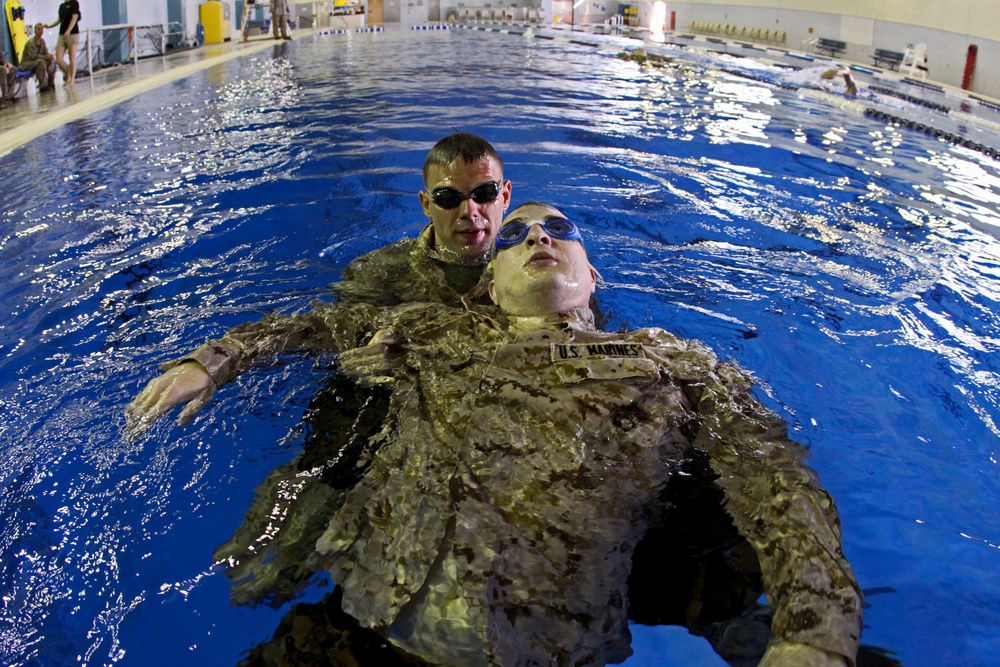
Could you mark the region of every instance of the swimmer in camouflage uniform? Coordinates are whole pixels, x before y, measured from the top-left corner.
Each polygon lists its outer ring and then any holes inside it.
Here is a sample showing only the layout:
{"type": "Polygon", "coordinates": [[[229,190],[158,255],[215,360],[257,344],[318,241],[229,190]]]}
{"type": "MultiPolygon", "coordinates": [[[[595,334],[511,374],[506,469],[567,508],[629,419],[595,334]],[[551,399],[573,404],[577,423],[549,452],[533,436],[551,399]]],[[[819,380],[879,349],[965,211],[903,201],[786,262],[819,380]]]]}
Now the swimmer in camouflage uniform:
{"type": "MultiPolygon", "coordinates": [[[[391,306],[410,301],[437,302],[456,306],[466,301],[487,302],[483,277],[493,240],[510,200],[511,184],[503,178],[500,159],[488,142],[472,135],[457,133],[440,141],[431,151],[424,166],[426,190],[419,193],[423,209],[431,221],[416,240],[405,240],[370,253],[354,261],[345,271],[344,280],[332,287],[339,298],[332,310],[345,310],[350,305],[391,306]]],[[[234,339],[254,340],[264,346],[258,352],[279,351],[286,347],[282,341],[269,342],[269,336],[299,338],[312,335],[315,322],[309,318],[287,318],[280,314],[233,328],[234,339]],[[304,328],[295,332],[296,323],[304,328]]],[[[162,406],[152,404],[129,412],[129,434],[136,435],[177,403],[162,406]]],[[[201,393],[184,398],[190,404],[179,414],[178,423],[185,426],[211,397],[215,386],[205,386],[201,393]]],[[[155,390],[149,396],[184,392],[191,387],[174,387],[180,370],[154,379],[155,390]]],[[[186,361],[198,361],[197,355],[166,365],[168,370],[186,361]]],[[[318,308],[327,314],[331,306],[319,304],[318,308]]],[[[221,369],[209,369],[214,377],[221,369]]]]}
{"type": "Polygon", "coordinates": [[[481,282],[495,236],[511,200],[511,182],[504,179],[502,161],[493,147],[485,140],[472,134],[457,132],[437,142],[428,155],[423,168],[425,189],[419,193],[422,210],[430,222],[416,239],[407,239],[369,253],[353,261],[343,274],[344,280],[334,285],[334,290],[341,302],[363,302],[383,307],[409,302],[436,302],[459,306],[465,296],[483,302],[488,302],[485,283],[481,282]]]}
{"type": "MultiPolygon", "coordinates": [[[[274,470],[260,486],[246,517],[232,538],[217,549],[214,560],[231,564],[228,574],[236,582],[232,589],[233,601],[240,604],[268,603],[278,607],[292,597],[312,573],[303,562],[344,493],[359,479],[370,456],[371,438],[381,429],[388,403],[387,391],[378,389],[363,390],[345,377],[335,375],[313,400],[305,423],[307,436],[302,455],[274,470]]],[[[419,192],[420,205],[429,222],[416,239],[406,239],[378,249],[352,261],[333,288],[340,305],[363,303],[386,306],[412,301],[437,302],[458,306],[464,296],[476,302],[490,303],[483,275],[495,235],[510,203],[512,184],[504,178],[502,160],[489,141],[470,133],[456,132],[438,141],[428,154],[423,167],[424,190],[419,192]]],[[[240,331],[266,332],[278,317],[243,326],[240,331]]],[[[194,413],[182,411],[179,422],[185,425],[194,413]]],[[[131,420],[135,433],[145,428],[141,420],[131,420]]],[[[213,389],[196,401],[207,402],[213,389]]],[[[172,373],[157,381],[173,381],[172,373]]]]}
{"type": "MultiPolygon", "coordinates": [[[[803,449],[787,439],[784,423],[752,397],[749,377],[701,346],[654,328],[613,335],[595,330],[588,302],[596,282],[576,227],[550,206],[526,205],[513,212],[499,238],[491,293],[501,310],[467,303],[463,311],[436,304],[410,304],[391,309],[315,309],[266,343],[236,333],[202,348],[192,357],[190,385],[225,381],[261,357],[294,347],[346,351],[352,339],[372,338],[374,344],[342,354],[341,368],[364,383],[394,382],[389,419],[373,461],[317,543],[314,565],[328,568],[342,588],[344,610],[403,649],[434,664],[563,665],[616,663],[629,655],[627,578],[633,549],[661,512],[660,492],[695,449],[707,456],[735,524],[756,550],[769,600],[774,609],[773,634],[761,666],[853,665],[861,630],[862,597],[841,548],[838,516],[831,500],[802,461],[803,449]]],[[[136,400],[134,411],[159,413],[199,392],[162,392],[153,386],[136,400]]]]}
{"type": "MultiPolygon", "coordinates": [[[[863,599],[840,546],[839,520],[832,500],[802,461],[803,449],[787,439],[784,422],[751,397],[749,377],[701,346],[654,328],[625,333],[596,332],[588,303],[596,282],[576,227],[550,206],[525,205],[513,212],[498,236],[491,293],[505,317],[469,307],[464,314],[434,306],[402,306],[386,323],[395,340],[405,341],[405,363],[394,371],[392,409],[397,427],[317,545],[317,559],[343,588],[343,610],[414,654],[440,664],[587,665],[621,661],[629,655],[627,580],[633,548],[660,512],[659,493],[694,448],[707,454],[735,523],[757,550],[767,593],[775,609],[771,645],[761,665],[851,665],[858,651],[863,599]]],[[[343,365],[361,379],[383,377],[376,360],[384,341],[374,346],[375,371],[354,360],[343,365]]]]}

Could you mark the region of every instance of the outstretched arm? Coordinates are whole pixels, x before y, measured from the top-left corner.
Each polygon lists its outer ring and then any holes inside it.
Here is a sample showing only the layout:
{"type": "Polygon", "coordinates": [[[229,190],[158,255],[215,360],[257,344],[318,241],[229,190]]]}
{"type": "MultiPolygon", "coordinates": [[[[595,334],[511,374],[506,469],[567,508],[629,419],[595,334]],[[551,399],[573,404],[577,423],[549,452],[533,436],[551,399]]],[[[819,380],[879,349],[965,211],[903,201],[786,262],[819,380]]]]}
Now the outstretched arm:
{"type": "Polygon", "coordinates": [[[842,550],[839,516],[831,496],[820,487],[815,474],[803,461],[804,448],[787,438],[787,424],[750,395],[751,380],[735,366],[721,364],[686,388],[703,419],[694,444],[709,454],[712,467],[719,476],[717,483],[726,494],[726,507],[740,532],[752,543],[758,553],[768,600],[775,609],[772,643],[762,665],[773,667],[788,665],[828,665],[829,655],[840,656],[853,666],[860,638],[863,602],[861,592],[842,550]],[[811,662],[802,657],[814,650],[811,662]]]}
{"type": "Polygon", "coordinates": [[[358,346],[370,337],[377,327],[378,312],[373,308],[360,305],[345,307],[315,303],[312,311],[293,315],[270,315],[257,322],[238,326],[219,339],[206,343],[189,354],[162,367],[166,372],[153,380],[126,409],[128,437],[137,437],[156,420],[178,405],[187,402],[178,419],[179,424],[186,425],[212,397],[216,389],[252,366],[274,358],[281,353],[297,350],[317,352],[333,352],[358,346]]]}

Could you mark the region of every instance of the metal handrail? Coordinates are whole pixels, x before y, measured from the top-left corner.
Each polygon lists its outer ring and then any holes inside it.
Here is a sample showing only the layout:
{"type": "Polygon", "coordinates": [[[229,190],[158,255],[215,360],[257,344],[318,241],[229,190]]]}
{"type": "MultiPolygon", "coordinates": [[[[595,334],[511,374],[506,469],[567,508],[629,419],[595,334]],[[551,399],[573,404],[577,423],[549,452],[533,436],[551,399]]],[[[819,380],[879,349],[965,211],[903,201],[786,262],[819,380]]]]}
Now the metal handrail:
{"type": "Polygon", "coordinates": [[[138,50],[136,42],[136,35],[135,30],[137,26],[133,24],[111,24],[113,25],[99,26],[93,28],[89,27],[86,30],[86,44],[88,68],[88,72],[89,76],[93,77],[92,45],[91,33],[95,30],[101,30],[120,29],[124,28],[128,29],[130,37],[130,46],[132,51],[133,63],[137,67],[138,54],[138,50]]]}
{"type": "Polygon", "coordinates": [[[186,45],[189,39],[188,35],[182,23],[178,21],[173,21],[167,23],[164,27],[164,32],[161,39],[161,52],[165,54],[168,39],[173,36],[177,35],[181,35],[181,43],[186,45]],[[178,26],[181,31],[170,31],[173,26],[178,26]]]}

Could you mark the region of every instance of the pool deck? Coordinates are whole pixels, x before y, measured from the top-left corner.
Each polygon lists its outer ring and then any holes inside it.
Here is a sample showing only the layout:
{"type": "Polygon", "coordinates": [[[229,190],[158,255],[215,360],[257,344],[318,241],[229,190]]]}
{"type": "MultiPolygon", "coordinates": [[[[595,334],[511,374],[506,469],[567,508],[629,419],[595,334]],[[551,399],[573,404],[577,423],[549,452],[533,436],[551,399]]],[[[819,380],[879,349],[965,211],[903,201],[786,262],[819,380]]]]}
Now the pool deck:
{"type": "MultiPolygon", "coordinates": [[[[253,36],[247,42],[233,41],[184,50],[161,57],[145,58],[136,63],[107,68],[94,72],[93,76],[78,78],[71,88],[62,87],[62,74],[56,74],[57,90],[39,93],[33,82],[28,88],[27,95],[17,98],[13,105],[0,110],[0,159],[22,145],[72,121],[198,71],[234,58],[275,46],[276,42],[269,36],[253,36]]],[[[311,29],[292,32],[295,37],[311,33],[311,29]]]]}

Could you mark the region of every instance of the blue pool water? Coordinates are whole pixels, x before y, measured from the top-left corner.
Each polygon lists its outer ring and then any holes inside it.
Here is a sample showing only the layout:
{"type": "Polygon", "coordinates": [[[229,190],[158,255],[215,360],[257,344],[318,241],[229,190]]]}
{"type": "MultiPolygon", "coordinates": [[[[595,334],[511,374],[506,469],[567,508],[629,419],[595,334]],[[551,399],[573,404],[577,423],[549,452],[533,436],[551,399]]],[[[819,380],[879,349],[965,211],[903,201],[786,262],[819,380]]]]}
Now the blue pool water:
{"type": "MultiPolygon", "coordinates": [[[[420,167],[431,144],[455,128],[484,135],[502,152],[517,201],[550,201],[580,221],[605,284],[599,297],[610,328],[656,325],[705,342],[759,376],[762,398],[783,415],[841,508],[845,550],[868,597],[864,642],[893,651],[906,666],[993,665],[1000,647],[1000,540],[998,458],[1000,407],[1000,178],[997,161],[980,151],[864,115],[876,108],[1000,149],[1000,126],[992,111],[942,93],[915,91],[956,109],[950,115],[890,95],[859,100],[776,85],[790,74],[780,64],[663,46],[677,60],[663,68],[616,59],[630,41],[594,37],[586,45],[479,30],[308,37],[217,66],[73,123],[29,144],[0,166],[4,206],[0,237],[0,663],[7,665],[233,665],[242,651],[271,636],[284,610],[230,607],[228,579],[210,563],[214,547],[231,536],[266,472],[295,457],[302,443],[302,416],[327,369],[308,358],[247,373],[187,429],[165,421],[136,443],[122,439],[123,407],[162,363],[239,323],[322,299],[351,258],[422,228],[420,167]]],[[[635,665],[720,665],[706,643],[679,629],[635,627],[635,665]]],[[[858,78],[915,94],[913,86],[858,78]]]]}

